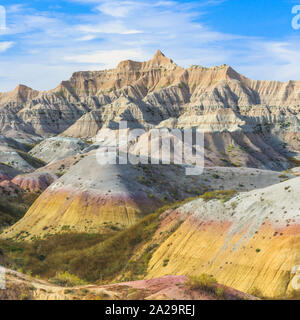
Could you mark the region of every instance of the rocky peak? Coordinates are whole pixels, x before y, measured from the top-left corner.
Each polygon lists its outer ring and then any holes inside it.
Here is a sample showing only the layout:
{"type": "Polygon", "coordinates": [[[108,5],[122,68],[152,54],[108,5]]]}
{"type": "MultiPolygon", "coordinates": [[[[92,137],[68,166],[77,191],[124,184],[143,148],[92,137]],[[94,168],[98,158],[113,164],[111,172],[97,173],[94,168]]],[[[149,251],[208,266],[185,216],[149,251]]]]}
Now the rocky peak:
{"type": "Polygon", "coordinates": [[[0,101],[4,103],[10,102],[25,103],[27,100],[32,99],[36,96],[38,95],[38,91],[36,91],[31,88],[21,84],[17,86],[13,91],[0,94],[0,101]]]}
{"type": "Polygon", "coordinates": [[[143,63],[130,60],[126,60],[121,62],[120,62],[117,67],[117,71],[121,71],[124,72],[128,71],[137,70],[141,69],[143,63]]]}
{"type": "Polygon", "coordinates": [[[26,98],[31,95],[34,91],[33,89],[25,85],[19,84],[21,85],[19,85],[13,90],[13,94],[22,98],[28,99],[26,98]]]}
{"type": "Polygon", "coordinates": [[[130,60],[126,60],[119,63],[117,70],[122,72],[127,71],[144,70],[148,70],[163,67],[167,69],[173,69],[177,66],[172,60],[167,57],[159,50],[155,53],[155,54],[152,59],[146,62],[138,62],[130,60]]]}
{"type": "Polygon", "coordinates": [[[227,77],[231,79],[240,80],[244,79],[245,80],[246,78],[234,70],[231,66],[227,65],[224,65],[225,70],[226,68],[226,73],[227,77]]]}
{"type": "Polygon", "coordinates": [[[164,66],[165,67],[171,66],[173,67],[177,65],[172,60],[167,57],[159,50],[155,53],[155,54],[153,58],[148,63],[154,67],[164,66]]]}
{"type": "Polygon", "coordinates": [[[154,56],[152,60],[152,61],[163,62],[166,60],[168,61],[172,61],[172,60],[168,58],[159,50],[158,49],[154,56]]]}

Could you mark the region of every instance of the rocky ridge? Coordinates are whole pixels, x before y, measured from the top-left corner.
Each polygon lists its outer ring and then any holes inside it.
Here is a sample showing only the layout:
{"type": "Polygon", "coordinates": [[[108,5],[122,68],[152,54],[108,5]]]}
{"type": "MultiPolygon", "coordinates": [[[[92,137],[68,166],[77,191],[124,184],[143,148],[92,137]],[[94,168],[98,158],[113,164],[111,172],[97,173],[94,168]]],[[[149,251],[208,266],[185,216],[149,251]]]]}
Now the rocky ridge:
{"type": "Polygon", "coordinates": [[[134,126],[141,125],[145,127],[154,126],[170,118],[179,118],[175,125],[182,127],[189,127],[193,126],[202,127],[205,131],[244,130],[253,131],[257,125],[274,129],[284,126],[289,131],[295,132],[299,130],[299,113],[300,81],[291,81],[284,83],[272,81],[257,81],[251,80],[239,74],[227,65],[209,68],[195,66],[185,69],[178,66],[171,60],[158,51],[152,59],[146,62],[135,62],[130,60],[121,62],[116,69],[90,72],[75,72],[69,81],[64,81],[55,89],[43,92],[39,92],[24,86],[20,86],[10,93],[0,93],[0,103],[1,111],[0,118],[2,122],[1,131],[4,135],[16,136],[17,132],[22,132],[28,137],[56,135],[66,131],[66,135],[92,136],[99,127],[108,126],[110,121],[127,120],[132,121],[134,126]],[[87,127],[90,120],[96,128],[90,131],[84,127],[83,123],[87,122],[87,127]],[[72,129],[68,130],[73,125],[72,129]]]}

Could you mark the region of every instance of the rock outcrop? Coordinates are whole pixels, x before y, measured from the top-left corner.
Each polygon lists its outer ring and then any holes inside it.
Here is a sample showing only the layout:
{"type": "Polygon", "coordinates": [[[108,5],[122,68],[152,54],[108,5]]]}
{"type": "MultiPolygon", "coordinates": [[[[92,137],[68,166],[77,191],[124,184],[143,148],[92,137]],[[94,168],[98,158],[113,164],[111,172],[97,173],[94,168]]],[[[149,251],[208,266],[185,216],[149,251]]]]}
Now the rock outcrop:
{"type": "Polygon", "coordinates": [[[71,138],[63,137],[53,137],[44,140],[40,143],[35,146],[32,150],[30,150],[29,154],[46,162],[47,163],[53,162],[83,153],[83,150],[87,148],[89,144],[80,139],[71,138]]]}
{"type": "MultiPolygon", "coordinates": [[[[4,221],[6,227],[20,218],[17,223],[2,232],[1,239],[31,240],[65,232],[96,233],[106,236],[130,228],[146,215],[165,205],[181,200],[191,201],[176,209],[168,210],[160,216],[154,242],[146,244],[150,247],[143,269],[150,258],[147,275],[149,279],[171,274],[178,275],[181,282],[188,275],[213,274],[221,284],[250,293],[258,293],[271,298],[295,294],[292,287],[292,268],[298,264],[300,209],[298,197],[299,192],[300,140],[300,81],[277,82],[250,80],[226,65],[209,68],[194,65],[185,70],[159,51],[147,62],[123,61],[114,69],[99,71],[83,71],[74,73],[68,81],[63,81],[53,90],[39,92],[22,85],[9,93],[0,93],[0,195],[13,195],[12,199],[34,193],[29,210],[24,206],[22,214],[4,221]],[[183,164],[149,164],[149,139],[157,129],[164,129],[164,136],[156,138],[159,148],[172,129],[196,129],[204,133],[203,151],[205,169],[201,175],[187,176],[185,170],[193,165],[193,160],[185,159],[183,164]],[[138,156],[147,161],[143,164],[123,163],[127,144],[117,145],[114,136],[121,121],[127,121],[127,128],[117,133],[128,132],[132,129],[142,129],[129,143],[129,156],[138,156]],[[228,201],[210,200],[198,196],[217,190],[236,196],[228,201]],[[100,164],[106,158],[110,158],[110,164],[100,164]]],[[[156,291],[149,298],[162,298],[164,293],[156,291]]],[[[156,282],[156,279],[146,282],[127,285],[132,287],[156,282]]],[[[174,156],[174,139],[170,153],[174,156]]],[[[168,298],[176,297],[167,293],[168,298]]],[[[56,297],[62,297],[59,291],[56,297]]]]}
{"type": "Polygon", "coordinates": [[[227,65],[209,68],[195,66],[185,69],[178,66],[171,60],[158,51],[152,59],[146,62],[136,62],[129,60],[121,62],[116,69],[90,72],[75,72],[69,81],[64,81],[55,89],[43,92],[38,92],[24,86],[20,86],[10,93],[0,93],[0,111],[1,133],[15,137],[20,132],[28,141],[34,137],[45,137],[62,133],[67,136],[89,138],[100,128],[107,125],[110,121],[117,122],[121,119],[131,121],[134,127],[150,127],[172,118],[178,118],[177,123],[178,127],[187,127],[196,126],[205,131],[255,131],[259,125],[271,130],[280,128],[290,132],[299,132],[299,81],[290,81],[285,83],[273,81],[257,81],[251,80],[239,74],[227,65]]]}
{"type": "Polygon", "coordinates": [[[15,177],[11,180],[12,183],[18,186],[25,191],[30,192],[39,193],[37,192],[41,193],[48,188],[51,184],[57,180],[57,175],[46,172],[33,172],[35,173],[31,173],[23,175],[19,175],[15,177]]]}
{"type": "Polygon", "coordinates": [[[173,236],[163,243],[153,256],[149,264],[148,277],[155,277],[170,274],[198,275],[204,273],[213,274],[219,282],[245,292],[260,292],[261,296],[272,297],[286,297],[295,293],[292,284],[294,273],[293,268],[300,264],[299,257],[299,238],[300,206],[298,198],[300,190],[300,182],[299,177],[291,180],[262,189],[254,190],[247,193],[242,193],[225,203],[218,200],[213,200],[206,202],[202,199],[196,200],[186,204],[169,215],[166,219],[177,220],[183,222],[173,236]],[[163,268],[162,264],[164,259],[168,259],[168,265],[163,268]]]}
{"type": "MultiPolygon", "coordinates": [[[[225,190],[232,189],[244,191],[267,186],[280,182],[282,178],[280,174],[276,172],[244,168],[207,168],[201,176],[185,176],[185,166],[173,165],[142,165],[98,164],[96,150],[91,153],[80,159],[59,179],[50,185],[33,204],[23,219],[0,235],[5,238],[10,238],[19,235],[21,231],[26,231],[28,240],[35,236],[42,236],[46,234],[55,234],[63,231],[92,232],[105,232],[108,224],[121,230],[134,224],[145,215],[153,212],[158,208],[168,203],[196,196],[210,190],[225,190]]],[[[36,185],[41,185],[41,175],[37,172],[23,178],[18,177],[13,180],[21,186],[34,186],[35,177],[40,177],[36,185]]],[[[286,179],[294,176],[285,176],[286,179]]],[[[114,153],[109,154],[112,158],[114,153]]]]}
{"type": "Polygon", "coordinates": [[[169,276],[157,279],[136,281],[103,285],[84,285],[73,287],[65,287],[59,286],[44,280],[33,279],[26,275],[12,270],[7,270],[7,282],[8,288],[5,290],[1,290],[0,295],[1,300],[30,300],[134,300],[227,300],[258,300],[256,297],[216,284],[215,289],[220,288],[223,294],[220,298],[215,294],[206,290],[191,289],[187,284],[187,277],[181,276],[169,276]]]}

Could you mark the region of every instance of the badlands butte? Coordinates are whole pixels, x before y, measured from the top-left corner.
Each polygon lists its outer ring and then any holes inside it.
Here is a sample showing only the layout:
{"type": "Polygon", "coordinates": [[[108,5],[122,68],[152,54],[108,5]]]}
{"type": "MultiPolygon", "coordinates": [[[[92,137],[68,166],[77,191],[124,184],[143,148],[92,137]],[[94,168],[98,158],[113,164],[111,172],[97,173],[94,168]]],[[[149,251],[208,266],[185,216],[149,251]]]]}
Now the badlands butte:
{"type": "MultiPolygon", "coordinates": [[[[300,81],[279,82],[250,80],[227,65],[208,68],[196,65],[184,70],[161,52],[157,51],[153,58],[147,62],[123,61],[113,70],[77,72],[53,90],[40,92],[23,85],[10,92],[0,94],[0,264],[20,272],[10,271],[8,279],[9,289],[2,299],[82,299],[86,298],[117,299],[214,299],[295,298],[300,297],[300,293],[295,286],[295,266],[300,265],[300,81]],[[148,142],[156,128],[164,129],[165,138],[171,137],[171,129],[196,129],[204,133],[204,170],[202,175],[186,176],[186,169],[194,165],[186,159],[185,164],[112,164],[100,165],[99,154],[114,158],[115,142],[112,138],[122,121],[126,121],[129,129],[122,129],[129,134],[132,129],[143,129],[144,133],[132,140],[129,152],[149,161],[148,142]]],[[[118,147],[117,160],[124,158],[124,145],[118,147]]]]}

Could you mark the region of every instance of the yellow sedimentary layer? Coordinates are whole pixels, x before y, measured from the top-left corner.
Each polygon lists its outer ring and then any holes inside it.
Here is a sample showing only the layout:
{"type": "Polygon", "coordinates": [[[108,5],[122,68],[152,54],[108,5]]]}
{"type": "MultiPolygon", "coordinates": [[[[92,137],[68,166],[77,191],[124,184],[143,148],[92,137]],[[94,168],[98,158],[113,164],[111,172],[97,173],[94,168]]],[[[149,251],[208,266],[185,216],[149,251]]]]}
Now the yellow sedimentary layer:
{"type": "Polygon", "coordinates": [[[116,225],[120,227],[127,227],[137,222],[147,209],[151,211],[151,204],[145,203],[142,209],[143,199],[141,203],[132,199],[120,196],[94,195],[87,192],[75,192],[64,190],[59,190],[54,193],[46,192],[40,196],[21,220],[9,229],[4,232],[2,236],[9,238],[17,235],[23,231],[29,232],[28,239],[35,235],[40,236],[49,233],[56,233],[62,230],[69,230],[83,232],[96,232],[101,231],[109,225],[116,225]]]}
{"type": "Polygon", "coordinates": [[[245,229],[230,239],[226,237],[231,224],[211,221],[199,223],[189,219],[156,251],[150,262],[148,272],[148,279],[169,274],[184,275],[200,275],[205,273],[214,275],[218,282],[241,291],[251,293],[259,292],[265,297],[281,297],[296,293],[291,286],[291,281],[295,275],[291,272],[293,267],[300,264],[300,225],[292,225],[276,231],[270,222],[265,222],[252,239],[242,239],[245,229]],[[169,260],[166,267],[166,260],[169,260]]]}

